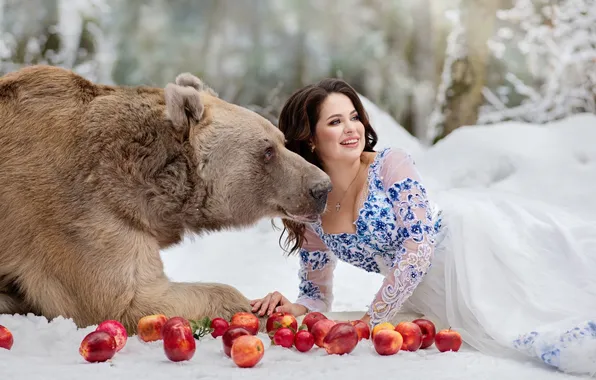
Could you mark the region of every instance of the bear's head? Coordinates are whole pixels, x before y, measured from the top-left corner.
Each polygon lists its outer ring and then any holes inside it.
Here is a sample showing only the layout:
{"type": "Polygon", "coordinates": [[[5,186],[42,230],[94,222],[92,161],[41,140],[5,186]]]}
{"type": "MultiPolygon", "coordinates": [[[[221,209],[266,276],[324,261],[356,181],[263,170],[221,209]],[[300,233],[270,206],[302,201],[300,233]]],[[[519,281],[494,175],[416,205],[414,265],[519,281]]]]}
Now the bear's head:
{"type": "MultiPolygon", "coordinates": [[[[165,95],[167,115],[175,128],[185,131],[194,156],[195,171],[199,180],[197,188],[197,200],[200,204],[199,211],[203,214],[202,221],[209,220],[214,222],[213,228],[250,225],[262,218],[287,218],[300,222],[312,222],[324,211],[332,182],[326,173],[286,148],[283,133],[269,121],[255,112],[222,100],[198,78],[188,73],[178,75],[175,82],[165,86],[165,95]]],[[[190,225],[191,229],[199,227],[190,225]]]]}

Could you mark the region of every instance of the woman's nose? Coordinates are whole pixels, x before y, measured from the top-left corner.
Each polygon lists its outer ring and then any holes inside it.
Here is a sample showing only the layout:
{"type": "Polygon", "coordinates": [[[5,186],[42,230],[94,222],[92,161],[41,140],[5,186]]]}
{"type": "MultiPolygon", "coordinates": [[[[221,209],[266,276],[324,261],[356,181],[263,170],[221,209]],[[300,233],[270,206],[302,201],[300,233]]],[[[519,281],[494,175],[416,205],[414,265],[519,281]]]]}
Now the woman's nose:
{"type": "Polygon", "coordinates": [[[351,121],[347,121],[349,122],[345,123],[344,133],[348,134],[352,134],[355,130],[356,128],[355,124],[351,121]]]}

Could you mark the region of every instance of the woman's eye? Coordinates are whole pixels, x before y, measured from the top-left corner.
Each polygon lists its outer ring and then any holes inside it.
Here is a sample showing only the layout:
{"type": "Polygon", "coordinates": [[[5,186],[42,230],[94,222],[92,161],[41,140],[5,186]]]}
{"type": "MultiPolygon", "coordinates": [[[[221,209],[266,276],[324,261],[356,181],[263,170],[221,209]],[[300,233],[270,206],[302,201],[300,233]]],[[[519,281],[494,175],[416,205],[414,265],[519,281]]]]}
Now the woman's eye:
{"type": "Polygon", "coordinates": [[[331,125],[335,125],[339,123],[339,119],[336,119],[334,120],[329,123],[331,125]]]}
{"type": "Polygon", "coordinates": [[[351,119],[356,120],[360,120],[360,119],[359,115],[356,115],[351,119]]]}

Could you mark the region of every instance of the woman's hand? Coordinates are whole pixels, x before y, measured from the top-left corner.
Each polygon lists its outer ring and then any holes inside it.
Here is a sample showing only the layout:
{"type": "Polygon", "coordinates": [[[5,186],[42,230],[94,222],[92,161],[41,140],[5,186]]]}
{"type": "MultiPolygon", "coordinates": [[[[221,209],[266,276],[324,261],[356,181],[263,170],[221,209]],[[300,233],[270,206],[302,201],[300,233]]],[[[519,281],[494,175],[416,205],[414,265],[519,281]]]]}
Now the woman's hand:
{"type": "Polygon", "coordinates": [[[285,312],[293,314],[295,316],[299,316],[306,313],[307,309],[304,306],[297,304],[291,302],[279,292],[276,291],[268,294],[263,298],[250,301],[252,308],[252,312],[262,316],[266,314],[269,316],[274,312],[285,312]]]}

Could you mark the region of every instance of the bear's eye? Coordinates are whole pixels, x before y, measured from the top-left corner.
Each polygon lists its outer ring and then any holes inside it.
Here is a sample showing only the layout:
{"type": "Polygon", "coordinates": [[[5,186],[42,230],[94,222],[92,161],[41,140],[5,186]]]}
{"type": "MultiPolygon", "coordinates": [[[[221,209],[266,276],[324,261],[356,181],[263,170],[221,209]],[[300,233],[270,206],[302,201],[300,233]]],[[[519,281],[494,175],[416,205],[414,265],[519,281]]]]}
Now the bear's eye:
{"type": "Polygon", "coordinates": [[[275,152],[273,147],[269,147],[265,149],[264,156],[265,162],[269,162],[275,155],[275,152]]]}

